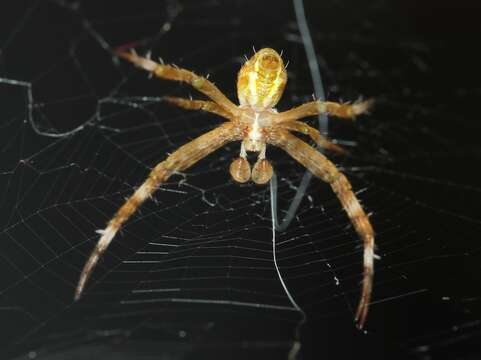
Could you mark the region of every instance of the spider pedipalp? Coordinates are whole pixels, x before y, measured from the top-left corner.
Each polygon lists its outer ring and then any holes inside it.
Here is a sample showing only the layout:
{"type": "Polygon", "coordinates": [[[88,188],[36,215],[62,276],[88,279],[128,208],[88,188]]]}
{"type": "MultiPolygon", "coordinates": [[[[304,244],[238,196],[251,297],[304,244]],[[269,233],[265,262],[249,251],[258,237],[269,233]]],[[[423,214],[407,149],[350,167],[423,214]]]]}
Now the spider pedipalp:
{"type": "Polygon", "coordinates": [[[232,162],[229,170],[232,177],[235,181],[240,183],[244,183],[250,180],[251,176],[251,169],[250,165],[248,161],[245,157],[240,157],[232,161],[232,162]]]}
{"type": "Polygon", "coordinates": [[[252,173],[251,177],[253,182],[259,185],[263,185],[269,182],[273,175],[273,168],[271,164],[268,160],[264,158],[265,159],[258,159],[256,163],[254,165],[252,169],[252,173]]]}

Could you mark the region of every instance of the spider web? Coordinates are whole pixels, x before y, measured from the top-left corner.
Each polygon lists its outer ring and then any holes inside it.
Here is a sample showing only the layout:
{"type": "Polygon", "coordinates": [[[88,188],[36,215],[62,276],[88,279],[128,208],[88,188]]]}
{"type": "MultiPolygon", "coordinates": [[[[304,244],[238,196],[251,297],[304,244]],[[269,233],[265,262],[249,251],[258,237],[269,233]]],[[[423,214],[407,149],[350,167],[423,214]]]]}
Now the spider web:
{"type": "MultiPolygon", "coordinates": [[[[182,174],[176,174],[131,218],[100,261],[81,301],[73,303],[73,292],[81,270],[102,229],[120,205],[146,177],[150,169],[178,147],[222,122],[213,115],[173,108],[162,101],[162,95],[201,97],[185,85],[152,79],[139,70],[112,57],[111,48],[126,44],[212,78],[230,99],[235,99],[235,79],[244,54],[250,55],[252,46],[280,49],[288,60],[289,84],[279,106],[281,110],[312,99],[313,80],[293,4],[285,1],[140,1],[115,4],[57,0],[19,2],[2,11],[0,46],[0,275],[1,358],[76,359],[94,357],[140,359],[161,358],[286,358],[299,328],[303,359],[323,355],[335,359],[351,358],[354,354],[372,358],[473,359],[479,354],[481,304],[479,182],[476,166],[480,159],[476,106],[481,90],[471,74],[480,59],[457,56],[467,52],[458,39],[477,39],[467,20],[449,28],[445,20],[469,13],[446,7],[441,10],[436,21],[426,25],[431,9],[417,5],[414,17],[409,2],[373,1],[368,5],[353,1],[306,2],[306,14],[328,100],[356,99],[361,95],[378,99],[374,113],[354,123],[329,119],[329,136],[350,149],[353,154],[346,158],[327,155],[345,172],[374,223],[381,260],[377,262],[373,302],[365,333],[355,329],[352,318],[359,296],[362,273],[362,249],[346,215],[327,185],[313,179],[304,192],[298,192],[305,170],[279,150],[268,148],[277,176],[276,196],[271,198],[271,188],[236,184],[228,176],[229,163],[238,155],[239,144],[229,144],[182,174]],[[273,231],[271,204],[274,199],[278,221],[292,215],[292,221],[284,231],[273,231]],[[289,210],[295,198],[303,195],[295,212],[289,210]]],[[[318,127],[316,118],[307,121],[318,127]]]]}

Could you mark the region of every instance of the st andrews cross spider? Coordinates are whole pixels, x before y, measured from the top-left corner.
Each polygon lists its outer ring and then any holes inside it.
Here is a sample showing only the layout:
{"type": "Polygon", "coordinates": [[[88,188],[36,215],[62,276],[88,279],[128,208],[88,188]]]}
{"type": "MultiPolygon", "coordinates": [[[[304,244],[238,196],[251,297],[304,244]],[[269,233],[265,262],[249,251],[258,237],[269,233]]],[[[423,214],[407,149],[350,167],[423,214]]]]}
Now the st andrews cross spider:
{"type": "Polygon", "coordinates": [[[345,152],[341,147],[329,141],[315,129],[298,120],[306,117],[324,113],[343,118],[352,118],[368,111],[372,101],[359,101],[352,104],[321,101],[312,101],[283,112],[278,112],[274,107],[282,96],[287,80],[287,73],[281,56],[272,48],[264,48],[253,55],[239,70],[237,82],[237,91],[240,105],[235,105],[209,80],[188,70],[155,62],[148,57],[142,57],[133,52],[117,51],[116,54],[162,79],[186,82],[211,100],[193,100],[176,97],[165,97],[167,101],[182,108],[192,110],[201,110],[213,113],[228,120],[216,128],[183,145],[154,167],[146,179],[117,211],[104,230],[99,230],[101,237],[84,266],[75,293],[75,300],[79,299],[88,280],[99,259],[105,251],[120,228],[139,207],[176,171],[184,171],[211,153],[228,143],[241,140],[240,156],[230,164],[230,174],[235,181],[242,183],[251,180],[257,184],[267,184],[273,175],[272,165],[266,158],[266,144],[279,147],[319,178],[330,185],[337,196],[364,245],[364,253],[363,257],[364,269],[362,291],[355,318],[358,327],[362,328],[366,321],[371,294],[374,269],[374,231],[369,219],[352,190],[350,182],[336,167],[332,162],[314,148],[291,133],[296,132],[308,135],[319,147],[339,153],[345,152]],[[247,159],[247,152],[258,152],[258,158],[252,169],[247,159]]]}

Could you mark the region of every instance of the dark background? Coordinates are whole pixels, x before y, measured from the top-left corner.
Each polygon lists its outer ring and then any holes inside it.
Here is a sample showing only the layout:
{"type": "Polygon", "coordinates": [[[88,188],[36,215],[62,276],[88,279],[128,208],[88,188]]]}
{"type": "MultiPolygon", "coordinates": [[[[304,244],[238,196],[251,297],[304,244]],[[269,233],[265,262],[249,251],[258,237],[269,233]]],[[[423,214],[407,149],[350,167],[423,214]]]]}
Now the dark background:
{"type": "MultiPolygon", "coordinates": [[[[137,306],[135,317],[117,316],[124,311],[119,301],[130,288],[124,280],[138,281],[137,275],[111,271],[142,247],[138,238],[148,238],[150,229],[141,221],[128,232],[140,235],[125,248],[114,248],[94,277],[95,288],[82,304],[72,304],[71,296],[81,266],[96,239],[93,232],[114,212],[122,200],[159,159],[155,151],[131,146],[132,139],[152,136],[149,129],[109,136],[109,128],[129,129],[131,115],[111,100],[129,96],[184,95],[192,93],[183,86],[147,81],[145,74],[112,58],[110,47],[129,44],[201,73],[210,73],[231,99],[235,99],[235,77],[243,54],[251,54],[251,46],[282,48],[289,63],[289,83],[280,110],[311,99],[312,83],[292,4],[288,1],[191,1],[115,1],[16,1],[4,5],[0,14],[0,78],[22,81],[32,85],[33,103],[28,99],[26,87],[0,83],[0,176],[1,185],[0,286],[0,358],[87,359],[96,357],[122,359],[286,358],[300,314],[279,311],[215,306],[162,305],[160,312],[155,305],[137,306]],[[100,201],[88,191],[115,196],[115,201],[100,201]],[[67,247],[56,249],[59,236],[70,239],[67,247]],[[29,116],[29,105],[33,105],[33,118],[29,116]],[[87,165],[96,171],[81,171],[87,165]],[[45,252],[46,244],[56,251],[45,252]]],[[[302,358],[350,359],[356,357],[375,359],[478,359],[481,354],[481,254],[479,106],[481,91],[479,71],[480,7],[476,1],[329,1],[305,1],[305,9],[328,100],[355,99],[360,95],[377,98],[375,111],[354,126],[331,120],[329,136],[356,142],[351,158],[333,158],[352,179],[355,189],[367,188],[362,203],[373,212],[372,219],[378,235],[380,261],[366,334],[359,331],[352,325],[352,308],[357,302],[357,277],[345,281],[348,295],[337,297],[339,290],[331,286],[321,292],[308,276],[287,283],[299,295],[304,286],[317,289],[308,296],[298,296],[309,318],[301,330],[302,358]]],[[[266,231],[249,235],[267,241],[269,234],[268,192],[256,188],[225,185],[227,165],[237,150],[233,147],[222,152],[220,159],[198,166],[195,181],[202,188],[217,189],[213,193],[252,204],[261,198],[256,212],[247,213],[235,226],[262,223],[266,231]]],[[[213,126],[212,122],[184,117],[183,113],[159,103],[149,106],[150,113],[134,113],[139,124],[148,123],[151,116],[164,121],[159,136],[159,154],[164,154],[213,126]]],[[[310,210],[306,201],[284,239],[306,232],[328,234],[318,216],[322,205],[310,210]]],[[[304,171],[277,151],[272,152],[277,172],[298,181],[304,171]]],[[[333,198],[327,197],[325,214],[339,216],[327,223],[335,232],[348,226],[333,198]]],[[[177,221],[186,213],[204,209],[196,202],[179,205],[171,219],[163,214],[166,223],[177,221]]],[[[279,205],[285,209],[292,197],[285,182],[279,205]]],[[[219,222],[226,213],[205,218],[206,224],[219,222]]],[[[316,182],[308,193],[313,196],[324,188],[316,182]]],[[[179,199],[165,194],[165,201],[175,204],[179,199]]],[[[357,260],[347,255],[337,266],[357,260]]]]}

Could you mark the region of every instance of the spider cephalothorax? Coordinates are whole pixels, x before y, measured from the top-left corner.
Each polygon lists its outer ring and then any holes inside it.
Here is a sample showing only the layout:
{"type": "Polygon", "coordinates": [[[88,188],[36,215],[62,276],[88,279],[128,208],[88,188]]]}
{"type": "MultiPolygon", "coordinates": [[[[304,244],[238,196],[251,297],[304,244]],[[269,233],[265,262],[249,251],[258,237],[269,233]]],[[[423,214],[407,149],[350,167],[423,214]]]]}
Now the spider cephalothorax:
{"type": "Polygon", "coordinates": [[[287,74],[281,57],[274,49],[266,48],[255,53],[241,68],[238,75],[237,89],[240,105],[236,106],[209,80],[190,71],[175,66],[156,63],[148,57],[141,57],[133,52],[116,51],[116,54],[163,79],[186,82],[211,100],[193,100],[175,97],[164,97],[165,100],[182,108],[193,110],[202,110],[216,114],[228,120],[216,128],[182,146],[153,168],[147,178],[117,211],[104,230],[99,230],[101,237],[83,269],[75,293],[75,299],[80,298],[85,285],[100,257],[110,244],[118,230],[152,193],[175,172],[185,170],[206,156],[229,142],[240,141],[240,155],[230,164],[230,175],[238,182],[245,182],[251,179],[258,184],[265,184],[271,179],[273,172],[272,166],[266,158],[267,143],[282,148],[292,157],[319,178],[329,184],[342,204],[356,231],[363,241],[364,247],[363,261],[364,265],[362,292],[356,315],[356,320],[359,327],[363,326],[367,316],[372,287],[374,250],[374,232],[367,216],[353,192],[347,178],[323,155],[314,148],[290,133],[299,132],[310,137],[316,144],[324,149],[340,153],[346,153],[342,148],[323,137],[317,130],[298,120],[302,118],[325,112],[343,118],[352,118],[368,110],[370,102],[366,101],[352,104],[343,104],[332,102],[312,101],[286,111],[278,113],[274,107],[282,96],[287,80],[287,74]],[[252,169],[247,159],[247,152],[257,152],[258,157],[252,169]]]}

